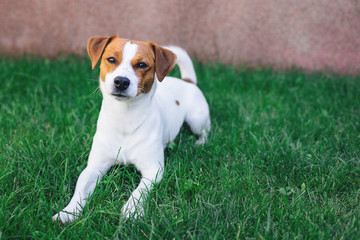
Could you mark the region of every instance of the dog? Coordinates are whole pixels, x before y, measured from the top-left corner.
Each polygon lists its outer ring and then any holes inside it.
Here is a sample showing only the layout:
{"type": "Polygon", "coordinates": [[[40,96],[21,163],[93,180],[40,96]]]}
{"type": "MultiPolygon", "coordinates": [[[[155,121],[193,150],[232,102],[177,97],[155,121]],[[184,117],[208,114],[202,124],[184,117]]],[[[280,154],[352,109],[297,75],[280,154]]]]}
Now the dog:
{"type": "Polygon", "coordinates": [[[143,204],[154,183],[158,182],[162,179],[164,171],[164,149],[168,143],[173,141],[179,132],[184,122],[188,124],[192,132],[199,137],[196,143],[201,145],[206,142],[210,126],[209,106],[203,94],[196,84],[197,80],[192,62],[186,51],[177,46],[162,47],[154,43],[129,40],[114,35],[107,37],[95,36],[88,39],[87,48],[93,70],[101,58],[99,83],[103,98],[96,131],[89,156],[87,165],[78,178],[74,194],[69,204],[52,218],[54,221],[59,220],[63,223],[74,221],[80,214],[97,183],[102,177],[113,165],[124,164],[133,164],[141,174],[141,181],[121,210],[123,215],[127,218],[132,217],[136,218],[144,215],[143,204]],[[166,76],[177,63],[179,67],[182,79],[166,76]]]}

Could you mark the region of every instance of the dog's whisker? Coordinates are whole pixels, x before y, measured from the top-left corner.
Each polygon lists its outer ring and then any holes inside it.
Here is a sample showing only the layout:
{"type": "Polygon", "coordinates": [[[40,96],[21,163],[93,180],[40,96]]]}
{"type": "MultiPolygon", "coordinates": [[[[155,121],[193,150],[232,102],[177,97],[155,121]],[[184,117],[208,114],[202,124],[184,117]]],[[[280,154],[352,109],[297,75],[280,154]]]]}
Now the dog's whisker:
{"type": "Polygon", "coordinates": [[[90,96],[95,95],[101,95],[101,92],[100,87],[96,87],[94,91],[90,94],[90,96]]]}
{"type": "Polygon", "coordinates": [[[139,92],[142,93],[146,93],[146,91],[145,87],[139,86],[138,85],[139,92]]]}

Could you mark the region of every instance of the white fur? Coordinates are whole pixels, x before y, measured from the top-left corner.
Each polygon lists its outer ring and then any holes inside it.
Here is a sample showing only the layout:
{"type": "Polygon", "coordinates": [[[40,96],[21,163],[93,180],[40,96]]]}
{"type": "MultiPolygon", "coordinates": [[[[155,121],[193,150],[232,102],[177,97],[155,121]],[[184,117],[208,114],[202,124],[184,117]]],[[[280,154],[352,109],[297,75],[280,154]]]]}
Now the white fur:
{"type": "MultiPolygon", "coordinates": [[[[58,219],[64,223],[73,221],[80,213],[85,204],[87,199],[92,193],[97,183],[113,164],[134,164],[142,176],[140,184],[132,193],[128,201],[122,208],[122,212],[126,218],[131,215],[135,217],[144,215],[143,204],[148,192],[152,188],[153,184],[161,180],[164,170],[164,149],[169,142],[174,140],[184,121],[188,123],[192,131],[200,137],[197,143],[203,144],[210,129],[210,121],[208,104],[199,88],[194,84],[187,83],[179,79],[167,76],[161,83],[157,81],[156,76],[152,88],[149,93],[130,98],[125,101],[120,101],[111,96],[111,84],[116,76],[127,76],[136,87],[139,81],[129,63],[136,52],[136,44],[126,43],[124,51],[123,62],[113,72],[106,75],[105,83],[100,80],[100,85],[103,95],[103,100],[95,134],[87,166],[80,175],[76,185],[75,192],[69,204],[61,211],[53,217],[54,221],[58,219]]],[[[188,59],[184,59],[184,53],[178,56],[178,63],[190,59],[183,49],[188,59]]],[[[181,69],[182,76],[185,70],[184,65],[181,69]]],[[[186,69],[188,73],[194,70],[186,69]]]]}

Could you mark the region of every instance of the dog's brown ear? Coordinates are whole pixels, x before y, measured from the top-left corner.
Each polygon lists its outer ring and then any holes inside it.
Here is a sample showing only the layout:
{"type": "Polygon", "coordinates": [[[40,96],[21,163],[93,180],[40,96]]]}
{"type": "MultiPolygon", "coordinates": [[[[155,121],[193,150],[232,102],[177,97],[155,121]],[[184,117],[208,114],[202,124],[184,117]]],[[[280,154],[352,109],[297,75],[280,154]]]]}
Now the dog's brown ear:
{"type": "Polygon", "coordinates": [[[94,69],[101,57],[106,47],[111,41],[112,40],[118,36],[116,35],[115,35],[108,37],[96,36],[89,38],[87,44],[87,51],[89,56],[92,63],[92,69],[94,69]]]}
{"type": "Polygon", "coordinates": [[[165,77],[174,67],[176,63],[177,56],[174,53],[151,42],[147,42],[152,46],[155,56],[155,71],[157,75],[159,81],[161,82],[165,77]]]}

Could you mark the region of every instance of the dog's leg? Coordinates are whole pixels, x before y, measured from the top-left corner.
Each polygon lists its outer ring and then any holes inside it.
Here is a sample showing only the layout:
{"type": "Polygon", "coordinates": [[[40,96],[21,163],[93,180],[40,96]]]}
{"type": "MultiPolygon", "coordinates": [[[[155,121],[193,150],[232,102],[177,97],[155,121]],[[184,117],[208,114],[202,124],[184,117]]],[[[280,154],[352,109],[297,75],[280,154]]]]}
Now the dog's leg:
{"type": "Polygon", "coordinates": [[[196,140],[196,144],[201,145],[205,144],[207,140],[207,136],[209,132],[211,127],[210,118],[208,110],[203,110],[201,111],[194,111],[187,115],[185,120],[186,122],[190,127],[191,131],[199,137],[197,141],[196,140]]]}
{"type": "Polygon", "coordinates": [[[150,168],[142,170],[138,168],[142,175],[141,181],[139,185],[132,193],[128,201],[122,208],[123,215],[127,218],[131,216],[135,218],[139,217],[144,215],[144,210],[143,205],[149,192],[152,188],[154,183],[158,182],[162,179],[163,173],[163,159],[162,163],[155,167],[150,168]]]}
{"type": "Polygon", "coordinates": [[[76,185],[75,191],[73,196],[69,204],[61,211],[57,214],[53,216],[52,220],[60,220],[62,223],[71,222],[79,215],[86,203],[88,197],[92,194],[95,187],[97,183],[102,177],[110,168],[113,164],[94,165],[89,162],[88,166],[83,170],[78,179],[76,185]]]}
{"type": "Polygon", "coordinates": [[[197,145],[204,145],[207,141],[207,137],[210,130],[210,118],[208,118],[204,123],[204,124],[199,132],[195,131],[192,131],[196,134],[198,134],[198,140],[196,142],[197,145]]]}

